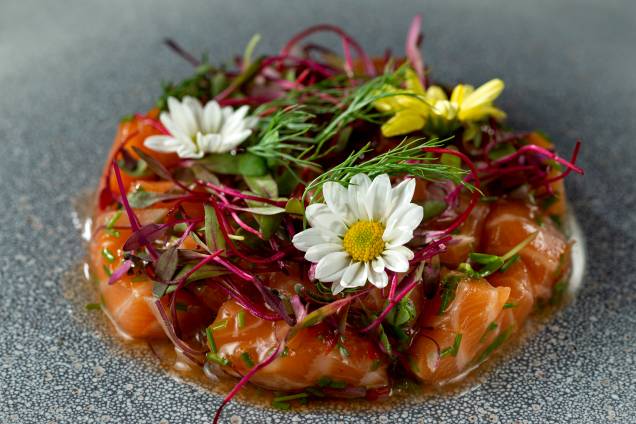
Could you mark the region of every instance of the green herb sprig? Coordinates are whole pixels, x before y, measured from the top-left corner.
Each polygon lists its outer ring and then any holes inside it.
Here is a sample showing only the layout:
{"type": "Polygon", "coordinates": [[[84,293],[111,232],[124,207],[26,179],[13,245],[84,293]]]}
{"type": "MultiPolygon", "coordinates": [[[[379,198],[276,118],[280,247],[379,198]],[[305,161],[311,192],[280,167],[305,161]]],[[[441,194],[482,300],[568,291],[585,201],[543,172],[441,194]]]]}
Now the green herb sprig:
{"type": "Polygon", "coordinates": [[[313,192],[318,193],[326,182],[336,182],[346,186],[356,174],[365,173],[371,178],[381,174],[396,175],[407,175],[427,180],[450,180],[457,184],[463,184],[472,190],[472,186],[463,182],[463,177],[468,173],[463,169],[435,162],[435,157],[423,150],[428,147],[438,147],[444,144],[446,140],[433,139],[429,140],[417,139],[405,139],[392,149],[363,162],[359,162],[368,153],[372,151],[371,144],[367,144],[359,150],[351,154],[342,162],[310,182],[305,189],[304,195],[313,192]]]}

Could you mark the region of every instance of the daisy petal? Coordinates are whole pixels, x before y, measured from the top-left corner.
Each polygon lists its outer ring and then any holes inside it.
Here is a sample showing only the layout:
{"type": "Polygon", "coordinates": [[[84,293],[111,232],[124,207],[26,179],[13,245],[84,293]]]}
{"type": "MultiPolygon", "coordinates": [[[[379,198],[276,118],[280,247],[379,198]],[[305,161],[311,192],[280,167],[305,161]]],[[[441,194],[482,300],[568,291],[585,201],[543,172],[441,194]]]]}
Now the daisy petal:
{"type": "Polygon", "coordinates": [[[242,129],[244,130],[237,131],[229,135],[224,133],[221,134],[222,138],[222,148],[223,152],[228,152],[234,149],[244,141],[252,134],[252,130],[248,129],[242,129]]]}
{"type": "Polygon", "coordinates": [[[351,263],[349,254],[345,252],[333,252],[323,257],[318,263],[315,270],[315,278],[322,281],[329,281],[334,274],[336,274],[346,268],[351,263]]]}
{"type": "Polygon", "coordinates": [[[184,133],[188,136],[194,136],[198,129],[194,115],[190,108],[173,97],[168,97],[168,106],[171,118],[175,125],[184,133]]]}
{"type": "Polygon", "coordinates": [[[175,123],[171,115],[165,111],[160,114],[160,121],[170,134],[171,135],[178,139],[188,139],[189,137],[180,126],[175,123]]]}
{"type": "Polygon", "coordinates": [[[391,202],[391,196],[392,192],[391,185],[388,175],[384,174],[376,177],[372,182],[368,190],[364,203],[369,219],[380,221],[385,221],[384,211],[391,202]]]}
{"type": "Polygon", "coordinates": [[[383,239],[386,243],[386,246],[388,249],[405,244],[413,238],[413,230],[409,227],[401,226],[399,227],[395,227],[389,232],[385,230],[383,235],[383,239]]]}
{"type": "Polygon", "coordinates": [[[410,178],[402,181],[396,187],[391,190],[391,206],[387,209],[387,213],[386,218],[390,216],[393,211],[405,204],[410,203],[413,197],[416,186],[416,182],[414,178],[410,178]]]}
{"type": "Polygon", "coordinates": [[[335,295],[336,295],[342,292],[345,288],[344,286],[340,285],[340,282],[338,281],[336,282],[334,282],[332,286],[332,294],[335,295]]]}
{"type": "Polygon", "coordinates": [[[388,217],[385,229],[385,233],[391,233],[395,227],[402,227],[411,228],[411,231],[415,230],[419,225],[423,218],[423,209],[421,206],[410,203],[402,206],[398,208],[388,217]]]}
{"type": "Polygon", "coordinates": [[[180,158],[185,158],[198,159],[203,158],[204,152],[196,148],[195,143],[184,143],[182,142],[176,151],[180,158]]]}
{"type": "Polygon", "coordinates": [[[203,134],[199,132],[197,134],[196,143],[201,151],[207,153],[217,153],[221,152],[222,142],[221,136],[218,134],[203,134]]]}
{"type": "Polygon", "coordinates": [[[345,271],[340,281],[340,285],[341,285],[347,288],[352,288],[361,286],[365,284],[367,280],[368,270],[368,264],[360,262],[351,262],[345,271]]]}
{"type": "Polygon", "coordinates": [[[318,244],[327,243],[339,243],[340,240],[336,234],[324,229],[318,228],[310,228],[294,235],[292,242],[296,249],[306,252],[311,247],[318,244]]]}
{"type": "Polygon", "coordinates": [[[182,101],[182,104],[189,109],[194,119],[195,126],[194,131],[198,131],[198,129],[202,127],[203,108],[199,100],[193,97],[189,96],[185,96],[182,101]]]}
{"type": "Polygon", "coordinates": [[[387,273],[383,270],[379,272],[374,271],[373,269],[369,269],[369,274],[368,276],[369,282],[378,288],[385,288],[388,284],[388,277],[387,273]]]}
{"type": "Polygon", "coordinates": [[[323,244],[318,244],[311,247],[306,251],[305,256],[306,260],[314,263],[318,262],[325,256],[331,253],[338,252],[342,252],[343,250],[342,244],[336,243],[321,243],[323,244]]]}
{"type": "Polygon", "coordinates": [[[202,128],[203,132],[210,133],[218,133],[221,127],[222,115],[221,109],[217,101],[209,101],[205,106],[203,110],[202,123],[202,128]]]}
{"type": "Polygon", "coordinates": [[[371,261],[371,267],[373,271],[378,272],[379,272],[383,271],[385,267],[385,263],[381,256],[376,258],[371,261]]]}
{"type": "Polygon", "coordinates": [[[148,137],[144,141],[144,145],[149,148],[156,151],[161,152],[176,152],[181,144],[176,138],[170,136],[162,135],[156,135],[148,137]]]}
{"type": "Polygon", "coordinates": [[[354,216],[355,220],[369,220],[371,218],[367,212],[366,204],[367,196],[371,182],[370,178],[366,174],[360,173],[353,176],[350,181],[348,188],[348,200],[349,206],[354,216]]]}
{"type": "Polygon", "coordinates": [[[409,263],[407,257],[404,253],[396,248],[383,251],[382,257],[385,262],[387,270],[388,269],[395,272],[406,272],[409,267],[409,263]]]}
{"type": "Polygon", "coordinates": [[[413,259],[414,255],[414,253],[408,248],[404,246],[398,246],[389,250],[392,250],[390,251],[398,252],[409,260],[413,259]]]}
{"type": "Polygon", "coordinates": [[[339,235],[343,235],[346,230],[346,227],[338,215],[334,214],[325,204],[322,203],[310,204],[306,209],[305,215],[311,227],[315,227],[324,228],[339,235]]]}
{"type": "Polygon", "coordinates": [[[226,134],[230,134],[234,132],[238,131],[242,129],[244,125],[244,119],[248,111],[248,106],[243,106],[232,113],[223,123],[223,127],[221,131],[226,134]]]}
{"type": "Polygon", "coordinates": [[[326,204],[333,213],[337,215],[348,225],[352,224],[354,221],[348,203],[348,192],[343,186],[338,183],[332,182],[328,182],[323,185],[322,190],[325,201],[326,204]]]}

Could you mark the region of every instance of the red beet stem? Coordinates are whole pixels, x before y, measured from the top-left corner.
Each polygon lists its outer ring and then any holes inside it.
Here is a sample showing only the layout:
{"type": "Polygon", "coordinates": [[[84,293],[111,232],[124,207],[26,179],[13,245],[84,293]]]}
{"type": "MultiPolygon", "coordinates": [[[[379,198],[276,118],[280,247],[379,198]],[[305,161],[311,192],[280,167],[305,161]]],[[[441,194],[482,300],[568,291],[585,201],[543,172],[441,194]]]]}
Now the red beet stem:
{"type": "Polygon", "coordinates": [[[316,32],[333,32],[340,36],[341,40],[351,45],[354,49],[361,60],[367,74],[371,76],[375,76],[375,68],[371,60],[359,44],[348,34],[343,30],[335,25],[325,24],[320,24],[308,28],[291,38],[281,51],[281,55],[289,55],[293,47],[303,39],[316,32]]]}

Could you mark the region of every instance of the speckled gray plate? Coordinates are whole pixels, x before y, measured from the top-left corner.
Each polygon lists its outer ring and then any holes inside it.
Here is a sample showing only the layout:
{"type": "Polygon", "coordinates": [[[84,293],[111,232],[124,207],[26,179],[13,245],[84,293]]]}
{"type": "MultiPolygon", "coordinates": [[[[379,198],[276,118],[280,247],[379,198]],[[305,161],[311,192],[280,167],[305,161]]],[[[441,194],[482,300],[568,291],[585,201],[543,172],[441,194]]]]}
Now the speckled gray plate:
{"type": "Polygon", "coordinates": [[[440,396],[395,405],[393,409],[344,412],[334,409],[306,414],[273,412],[238,402],[228,407],[224,416],[234,422],[379,422],[636,422],[636,372],[635,363],[636,269],[634,258],[636,231],[635,149],[636,119],[636,3],[630,0],[582,1],[402,1],[398,2],[325,0],[317,1],[117,1],[91,2],[76,0],[62,2],[0,1],[0,191],[3,211],[0,215],[0,423],[207,423],[220,398],[205,389],[173,379],[160,369],[145,350],[123,349],[93,312],[84,311],[82,294],[68,277],[83,259],[83,247],[71,213],[73,198],[95,184],[120,116],[149,107],[160,92],[160,81],[183,78],[191,69],[160,44],[169,35],[196,52],[209,51],[214,60],[223,60],[240,51],[253,32],[264,34],[261,51],[274,52],[292,33],[312,23],[327,21],[344,26],[376,55],[388,45],[401,53],[407,25],[413,13],[424,13],[425,55],[436,78],[453,83],[461,79],[479,83],[497,75],[508,83],[501,102],[513,125],[522,129],[542,128],[560,143],[563,152],[569,151],[578,136],[585,141],[580,162],[586,169],[586,177],[568,180],[569,195],[588,240],[588,267],[580,294],[516,354],[482,377],[482,383],[458,396],[440,396]]]}

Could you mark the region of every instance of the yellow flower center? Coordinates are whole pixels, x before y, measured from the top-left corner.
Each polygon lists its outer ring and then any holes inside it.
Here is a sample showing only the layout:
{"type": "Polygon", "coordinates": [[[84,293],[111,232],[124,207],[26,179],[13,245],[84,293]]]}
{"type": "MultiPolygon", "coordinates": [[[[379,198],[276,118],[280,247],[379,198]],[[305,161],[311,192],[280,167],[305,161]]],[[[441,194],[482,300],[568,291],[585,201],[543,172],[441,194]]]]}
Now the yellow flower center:
{"type": "Polygon", "coordinates": [[[380,223],[376,221],[358,221],[351,226],[344,235],[343,246],[346,252],[350,254],[355,261],[367,262],[377,257],[384,251],[385,243],[382,238],[384,231],[384,226],[380,223]]]}

